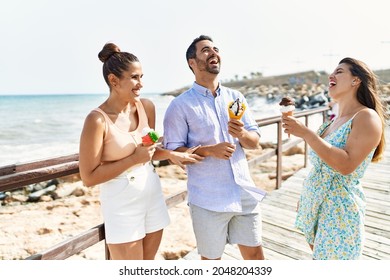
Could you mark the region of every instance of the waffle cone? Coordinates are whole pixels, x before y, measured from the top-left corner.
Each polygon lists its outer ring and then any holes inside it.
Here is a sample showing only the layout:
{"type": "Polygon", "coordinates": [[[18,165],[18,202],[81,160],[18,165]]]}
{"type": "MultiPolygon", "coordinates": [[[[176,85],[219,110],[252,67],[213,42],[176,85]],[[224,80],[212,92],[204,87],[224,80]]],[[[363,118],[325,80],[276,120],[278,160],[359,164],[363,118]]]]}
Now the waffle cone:
{"type": "MultiPolygon", "coordinates": [[[[245,104],[242,104],[242,109],[238,115],[235,115],[233,111],[229,109],[228,109],[229,117],[230,119],[234,119],[239,120],[241,119],[246,109],[246,108],[245,104]]],[[[228,108],[231,108],[230,107],[233,103],[234,102],[230,102],[228,106],[228,108]]]]}
{"type": "Polygon", "coordinates": [[[289,111],[287,112],[283,112],[282,115],[285,116],[293,116],[293,111],[289,111]]]}
{"type": "MultiPolygon", "coordinates": [[[[282,113],[283,117],[288,116],[293,116],[293,111],[287,111],[289,112],[284,112],[282,113]]],[[[288,134],[288,138],[290,138],[290,134],[288,134]]]]}

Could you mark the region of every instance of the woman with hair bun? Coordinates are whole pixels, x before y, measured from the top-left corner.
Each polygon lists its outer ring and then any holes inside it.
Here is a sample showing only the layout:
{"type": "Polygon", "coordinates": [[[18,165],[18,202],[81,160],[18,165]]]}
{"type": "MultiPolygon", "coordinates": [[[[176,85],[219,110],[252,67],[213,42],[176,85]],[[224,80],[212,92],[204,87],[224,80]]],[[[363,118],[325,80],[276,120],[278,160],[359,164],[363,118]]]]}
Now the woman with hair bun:
{"type": "Polygon", "coordinates": [[[142,145],[142,130],[155,128],[155,107],[151,100],[140,98],[140,91],[143,86],[142,81],[143,74],[141,64],[136,56],[127,52],[122,52],[114,43],[106,43],[98,56],[103,63],[103,76],[109,88],[109,96],[100,106],[89,113],[85,120],[80,140],[79,160],[80,174],[83,183],[89,187],[99,185],[101,206],[105,228],[105,237],[110,253],[110,258],[117,260],[150,260],[154,259],[161,241],[163,230],[170,222],[168,213],[161,187],[160,179],[150,160],[167,160],[182,167],[188,163],[195,163],[203,159],[190,151],[181,153],[166,150],[154,144],[150,145],[142,145]]]}
{"type": "Polygon", "coordinates": [[[358,60],[348,57],[341,60],[335,70],[329,77],[329,95],[338,105],[338,113],[337,117],[322,124],[316,133],[305,126],[292,116],[283,117],[283,125],[285,132],[303,138],[311,148],[310,155],[313,167],[304,181],[295,224],[298,229],[302,230],[313,252],[313,258],[323,260],[348,260],[359,259],[362,254],[364,243],[364,221],[366,201],[363,188],[360,182],[370,162],[378,162],[384,154],[385,142],[386,115],[377,89],[378,83],[376,77],[366,64],[358,60]]]}

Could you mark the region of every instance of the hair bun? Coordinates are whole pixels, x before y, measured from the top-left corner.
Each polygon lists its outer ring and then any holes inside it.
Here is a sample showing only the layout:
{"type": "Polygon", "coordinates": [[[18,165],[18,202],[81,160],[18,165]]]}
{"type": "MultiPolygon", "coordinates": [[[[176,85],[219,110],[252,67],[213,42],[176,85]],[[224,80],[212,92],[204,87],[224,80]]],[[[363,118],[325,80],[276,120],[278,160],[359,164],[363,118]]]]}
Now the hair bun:
{"type": "Polygon", "coordinates": [[[117,53],[121,52],[118,46],[113,43],[106,43],[103,48],[99,53],[98,56],[99,60],[103,62],[104,63],[113,55],[116,53],[117,53]]]}

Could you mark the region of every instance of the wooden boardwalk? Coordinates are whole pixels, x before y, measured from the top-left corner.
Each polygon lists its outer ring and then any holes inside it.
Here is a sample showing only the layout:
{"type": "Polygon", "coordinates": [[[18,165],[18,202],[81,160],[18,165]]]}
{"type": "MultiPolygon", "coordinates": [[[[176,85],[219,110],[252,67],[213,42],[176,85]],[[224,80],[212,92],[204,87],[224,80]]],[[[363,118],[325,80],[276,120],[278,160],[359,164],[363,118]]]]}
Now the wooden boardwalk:
{"type": "MultiPolygon", "coordinates": [[[[296,206],[302,187],[303,180],[309,171],[309,167],[300,170],[291,177],[282,183],[282,187],[268,194],[262,203],[263,227],[263,247],[266,259],[271,260],[308,260],[312,259],[311,251],[304,238],[303,234],[294,228],[294,224],[296,215],[296,206]]],[[[362,181],[367,200],[366,215],[366,240],[362,259],[367,260],[372,260],[376,259],[385,260],[390,260],[390,131],[388,127],[386,138],[388,142],[384,158],[380,163],[371,163],[362,181]]],[[[236,246],[227,245],[224,254],[222,258],[226,260],[233,259],[242,259],[238,249],[236,246]]],[[[200,259],[195,249],[183,258],[189,260],[200,259]]]]}

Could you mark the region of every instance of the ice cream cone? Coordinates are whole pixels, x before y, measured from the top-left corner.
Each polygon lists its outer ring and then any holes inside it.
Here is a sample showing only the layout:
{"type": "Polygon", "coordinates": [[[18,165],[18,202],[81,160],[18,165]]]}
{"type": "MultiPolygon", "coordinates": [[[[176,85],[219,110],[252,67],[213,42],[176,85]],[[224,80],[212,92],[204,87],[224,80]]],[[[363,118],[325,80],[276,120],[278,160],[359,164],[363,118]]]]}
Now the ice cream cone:
{"type": "Polygon", "coordinates": [[[246,105],[241,101],[240,101],[238,97],[236,100],[229,103],[228,108],[229,118],[232,119],[240,120],[242,117],[246,109],[246,105]]]}
{"type": "MultiPolygon", "coordinates": [[[[289,116],[293,116],[293,111],[286,111],[288,112],[283,112],[282,115],[284,117],[289,116]]],[[[290,138],[290,134],[288,134],[288,138],[290,138]]]]}
{"type": "MultiPolygon", "coordinates": [[[[279,102],[281,112],[283,117],[288,116],[293,116],[293,113],[295,109],[295,103],[294,99],[288,96],[284,97],[283,97],[280,103],[279,102]]],[[[290,138],[290,134],[288,134],[289,139],[290,138]]]]}

